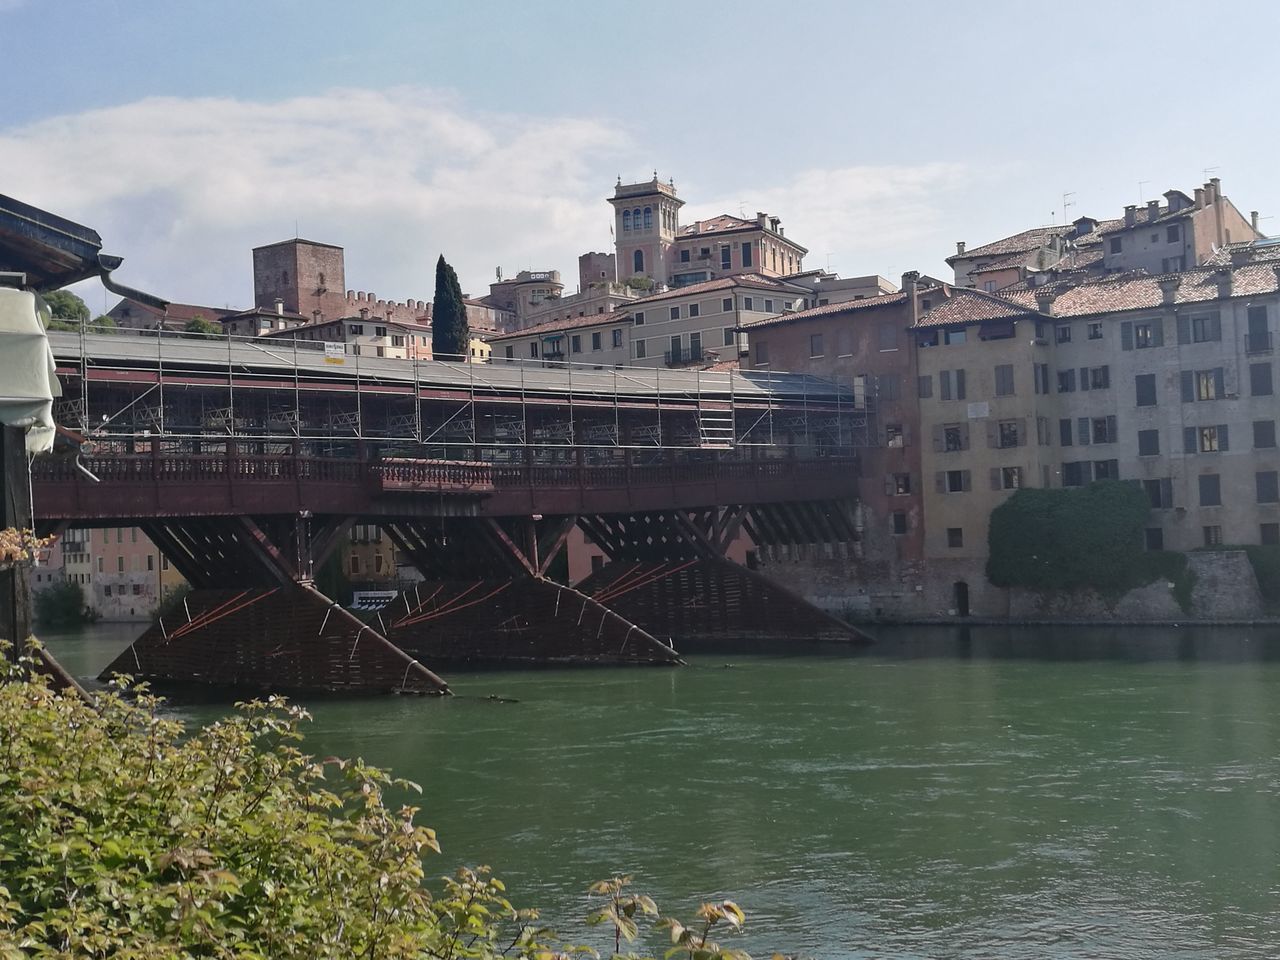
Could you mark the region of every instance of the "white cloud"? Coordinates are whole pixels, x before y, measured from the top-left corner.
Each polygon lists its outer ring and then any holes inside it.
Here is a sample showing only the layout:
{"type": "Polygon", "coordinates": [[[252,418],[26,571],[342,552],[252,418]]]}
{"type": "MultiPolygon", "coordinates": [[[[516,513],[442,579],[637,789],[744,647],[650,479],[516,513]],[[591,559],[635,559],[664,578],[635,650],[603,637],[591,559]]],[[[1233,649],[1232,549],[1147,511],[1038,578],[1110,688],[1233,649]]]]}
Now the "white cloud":
{"type": "MultiPolygon", "coordinates": [[[[0,179],[4,192],[100,230],[106,251],[126,257],[119,280],[176,300],[248,306],[252,297],[250,248],[292,236],[295,222],[302,237],[343,245],[347,252],[347,286],[394,299],[431,297],[436,256],[441,252],[454,264],[468,293],[483,294],[495,268],[559,268],[572,289],[579,252],[611,249],[611,211],[604,201],[618,169],[631,169],[645,152],[621,123],[603,119],[469,113],[455,98],[426,88],[399,88],[385,91],[347,89],[268,103],[222,98],[150,98],[123,105],[57,117],[0,131],[0,179]]],[[[782,216],[789,235],[811,248],[808,266],[823,266],[829,250],[842,273],[872,272],[901,252],[916,248],[939,226],[936,198],[964,180],[964,170],[938,163],[913,166],[816,169],[755,191],[747,215],[759,209],[782,216]]],[[[736,197],[691,205],[683,217],[739,211],[736,197]]],[[[689,199],[721,192],[685,182],[680,192],[689,199]]],[[[695,157],[689,162],[715,169],[715,158],[695,157]]]]}

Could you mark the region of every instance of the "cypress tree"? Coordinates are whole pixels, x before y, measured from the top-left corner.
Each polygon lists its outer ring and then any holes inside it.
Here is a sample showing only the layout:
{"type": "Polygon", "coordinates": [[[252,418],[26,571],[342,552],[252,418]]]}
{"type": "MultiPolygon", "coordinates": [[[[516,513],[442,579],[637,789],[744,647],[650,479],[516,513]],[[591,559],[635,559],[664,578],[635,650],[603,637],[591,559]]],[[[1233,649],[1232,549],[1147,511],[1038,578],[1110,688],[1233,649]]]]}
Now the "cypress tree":
{"type": "Polygon", "coordinates": [[[441,254],[437,263],[435,292],[432,307],[432,349],[434,358],[441,360],[465,360],[468,356],[470,338],[465,306],[456,273],[441,254]]]}

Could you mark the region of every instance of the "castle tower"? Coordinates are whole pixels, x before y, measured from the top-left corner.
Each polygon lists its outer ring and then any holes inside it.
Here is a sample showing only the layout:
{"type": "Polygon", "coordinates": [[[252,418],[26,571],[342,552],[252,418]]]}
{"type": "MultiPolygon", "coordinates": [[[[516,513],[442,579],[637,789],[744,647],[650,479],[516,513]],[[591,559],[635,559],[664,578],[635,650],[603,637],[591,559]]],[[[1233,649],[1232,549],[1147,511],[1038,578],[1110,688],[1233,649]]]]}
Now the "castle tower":
{"type": "Polygon", "coordinates": [[[327,320],[346,316],[344,252],[342,247],[300,239],[291,239],[253,249],[254,303],[258,308],[273,309],[278,298],[286,311],[310,317],[318,310],[327,320]]]}
{"type": "Polygon", "coordinates": [[[617,277],[624,281],[633,277],[647,277],[659,284],[668,284],[668,253],[679,231],[679,210],[685,202],[677,197],[674,182],[662,183],[655,172],[653,180],[644,183],[623,184],[620,177],[616,185],[614,196],[609,199],[615,210],[615,239],[617,277]]]}

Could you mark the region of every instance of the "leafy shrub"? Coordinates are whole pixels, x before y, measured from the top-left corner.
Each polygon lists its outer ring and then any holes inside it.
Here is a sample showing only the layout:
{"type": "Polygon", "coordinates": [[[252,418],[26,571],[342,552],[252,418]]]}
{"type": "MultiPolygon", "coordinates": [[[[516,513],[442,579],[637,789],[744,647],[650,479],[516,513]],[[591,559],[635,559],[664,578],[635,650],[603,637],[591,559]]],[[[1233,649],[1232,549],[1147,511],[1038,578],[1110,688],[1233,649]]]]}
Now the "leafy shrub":
{"type": "MultiPolygon", "coordinates": [[[[390,805],[387,790],[413,787],[357,760],[317,759],[300,752],[298,726],[307,713],[277,698],[241,705],[237,714],[194,731],[161,714],[159,700],[136,688],[128,700],[117,690],[100,695],[95,704],[54,692],[39,675],[24,676],[0,652],[0,959],[70,956],[171,960],[175,958],[450,958],[552,960],[588,949],[562,946],[533,911],[515,909],[486,867],[459,870],[434,897],[424,884],[423,857],[440,851],[433,830],[415,823],[416,807],[390,805]]],[[[708,938],[717,928],[739,929],[743,912],[730,901],[704,905],[692,925],[663,917],[674,955],[701,960],[749,960],[744,953],[720,947],[708,938]]],[[[588,921],[610,925],[615,952],[638,935],[636,916],[658,918],[653,901],[625,891],[629,878],[616,878],[592,889],[607,901],[588,921]]]]}
{"type": "Polygon", "coordinates": [[[1280,614],[1280,546],[1270,545],[1246,545],[1244,549],[1253,568],[1258,583],[1265,608],[1270,614],[1280,614]]]}
{"type": "Polygon", "coordinates": [[[78,583],[65,581],[39,591],[34,597],[34,606],[36,618],[41,624],[49,626],[58,626],[79,623],[85,620],[86,605],[84,591],[78,583]]]}
{"type": "Polygon", "coordinates": [[[1107,594],[1118,594],[1156,579],[1143,546],[1143,528],[1150,509],[1148,498],[1135,486],[1117,481],[1099,481],[1082,488],[1054,489],[1021,489],[991,513],[987,578],[997,586],[1052,590],[1091,588],[1107,594]]]}

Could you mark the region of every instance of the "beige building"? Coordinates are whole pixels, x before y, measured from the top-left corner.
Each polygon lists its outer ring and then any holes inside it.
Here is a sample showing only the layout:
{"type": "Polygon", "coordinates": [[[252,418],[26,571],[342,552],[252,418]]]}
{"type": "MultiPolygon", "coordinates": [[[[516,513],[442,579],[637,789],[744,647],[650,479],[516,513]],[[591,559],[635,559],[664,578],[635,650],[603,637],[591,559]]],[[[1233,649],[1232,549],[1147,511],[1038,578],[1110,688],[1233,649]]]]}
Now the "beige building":
{"type": "Polygon", "coordinates": [[[973,613],[1001,615],[1008,598],[985,583],[986,531],[991,510],[1021,486],[1072,487],[1105,478],[1140,484],[1153,506],[1144,539],[1148,548],[1185,551],[1204,546],[1280,542],[1280,455],[1276,448],[1275,336],[1280,307],[1280,244],[1264,242],[1235,250],[1234,265],[1195,268],[1167,277],[1120,275],[1082,282],[1064,281],[992,295],[956,289],[952,298],[921,317],[913,336],[919,355],[919,383],[926,526],[925,556],[935,595],[929,598],[937,614],[957,607],[954,584],[964,583],[973,613]]]}
{"type": "Polygon", "coordinates": [[[564,317],[534,327],[492,337],[488,343],[494,361],[513,361],[536,362],[548,366],[567,362],[613,367],[626,365],[629,361],[630,351],[629,329],[633,319],[626,311],[616,311],[608,314],[564,317]]]}

